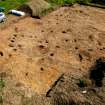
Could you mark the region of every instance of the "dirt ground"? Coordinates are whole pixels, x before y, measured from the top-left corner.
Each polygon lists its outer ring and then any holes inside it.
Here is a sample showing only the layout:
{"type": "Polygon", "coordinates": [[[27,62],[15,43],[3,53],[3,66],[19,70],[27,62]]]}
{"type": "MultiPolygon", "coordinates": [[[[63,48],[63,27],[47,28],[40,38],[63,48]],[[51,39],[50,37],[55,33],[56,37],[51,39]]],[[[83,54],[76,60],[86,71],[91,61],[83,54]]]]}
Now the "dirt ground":
{"type": "MultiPolygon", "coordinates": [[[[89,76],[89,71],[95,60],[101,57],[105,57],[105,15],[105,10],[97,8],[85,6],[77,5],[72,6],[74,7],[62,7],[55,11],[40,19],[35,19],[30,17],[26,17],[21,19],[11,20],[8,24],[2,26],[0,32],[0,72],[2,78],[5,82],[5,86],[1,92],[3,99],[3,105],[105,105],[105,84],[100,88],[94,87],[91,83],[89,76]],[[86,79],[88,83],[87,87],[83,88],[78,87],[77,83],[80,78],[86,79]],[[86,89],[86,93],[82,92],[86,89]]],[[[105,79],[103,82],[104,83],[105,79]]]]}

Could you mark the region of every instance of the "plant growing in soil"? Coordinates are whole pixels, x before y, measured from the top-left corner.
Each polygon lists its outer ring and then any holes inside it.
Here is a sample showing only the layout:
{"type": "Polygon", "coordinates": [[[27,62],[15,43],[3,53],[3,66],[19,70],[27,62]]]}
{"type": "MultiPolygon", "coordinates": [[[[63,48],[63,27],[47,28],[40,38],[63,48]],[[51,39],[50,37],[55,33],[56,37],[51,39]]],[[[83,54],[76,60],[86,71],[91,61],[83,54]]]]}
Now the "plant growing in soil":
{"type": "Polygon", "coordinates": [[[85,80],[81,79],[79,79],[79,83],[78,81],[77,85],[82,88],[87,86],[87,84],[85,80]]]}
{"type": "Polygon", "coordinates": [[[0,90],[1,90],[5,87],[5,83],[3,79],[1,79],[0,82],[0,90]]]}

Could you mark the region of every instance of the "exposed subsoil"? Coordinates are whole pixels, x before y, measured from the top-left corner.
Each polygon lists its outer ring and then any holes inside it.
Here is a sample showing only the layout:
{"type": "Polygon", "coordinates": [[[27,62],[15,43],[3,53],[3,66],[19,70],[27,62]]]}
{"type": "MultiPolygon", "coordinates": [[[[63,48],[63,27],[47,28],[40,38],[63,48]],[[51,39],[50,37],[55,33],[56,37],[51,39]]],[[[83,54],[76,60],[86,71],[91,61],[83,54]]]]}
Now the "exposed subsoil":
{"type": "Polygon", "coordinates": [[[21,19],[17,21],[12,21],[7,27],[5,26],[0,32],[0,67],[2,78],[6,81],[5,86],[3,90],[3,105],[105,105],[105,81],[104,79],[102,87],[95,87],[89,78],[89,72],[90,68],[94,65],[94,63],[98,58],[105,57],[105,10],[103,9],[95,8],[86,6],[76,5],[72,6],[74,7],[63,7],[49,14],[41,19],[35,19],[28,17],[21,19]],[[85,79],[87,83],[87,86],[83,88],[78,87],[77,83],[79,79],[85,79]],[[82,92],[86,89],[86,93],[82,92]]]}

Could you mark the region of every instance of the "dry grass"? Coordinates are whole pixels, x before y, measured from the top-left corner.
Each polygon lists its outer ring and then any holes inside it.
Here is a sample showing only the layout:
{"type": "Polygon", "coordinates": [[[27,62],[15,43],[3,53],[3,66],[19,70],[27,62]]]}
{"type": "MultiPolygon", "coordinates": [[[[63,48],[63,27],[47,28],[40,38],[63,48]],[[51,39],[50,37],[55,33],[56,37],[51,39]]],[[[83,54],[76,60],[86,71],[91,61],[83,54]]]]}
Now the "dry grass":
{"type": "Polygon", "coordinates": [[[44,11],[49,10],[47,9],[51,8],[51,5],[47,2],[43,0],[31,0],[31,1],[27,3],[21,7],[20,6],[21,10],[23,10],[24,12],[24,9],[26,13],[28,11],[29,12],[30,10],[31,15],[34,16],[40,16],[40,14],[44,11]]]}

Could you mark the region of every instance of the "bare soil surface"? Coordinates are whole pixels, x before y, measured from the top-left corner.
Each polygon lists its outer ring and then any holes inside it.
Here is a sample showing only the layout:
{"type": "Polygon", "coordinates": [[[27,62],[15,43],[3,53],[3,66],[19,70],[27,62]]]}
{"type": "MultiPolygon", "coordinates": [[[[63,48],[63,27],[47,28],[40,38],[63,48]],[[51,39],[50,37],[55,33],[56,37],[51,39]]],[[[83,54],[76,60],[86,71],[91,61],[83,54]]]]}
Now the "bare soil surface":
{"type": "Polygon", "coordinates": [[[72,7],[63,7],[49,14],[41,19],[36,19],[29,17],[24,18],[17,21],[12,20],[9,24],[2,27],[0,33],[0,70],[2,79],[5,81],[5,86],[1,92],[3,99],[3,105],[105,105],[105,79],[103,82],[103,86],[100,88],[93,86],[89,78],[89,71],[93,64],[94,64],[95,60],[101,57],[105,57],[105,15],[105,10],[103,9],[96,8],[85,6],[75,5],[72,7]],[[87,83],[87,87],[83,88],[78,87],[77,83],[79,79],[85,79],[87,83]],[[85,89],[87,93],[83,93],[85,89]]]}

